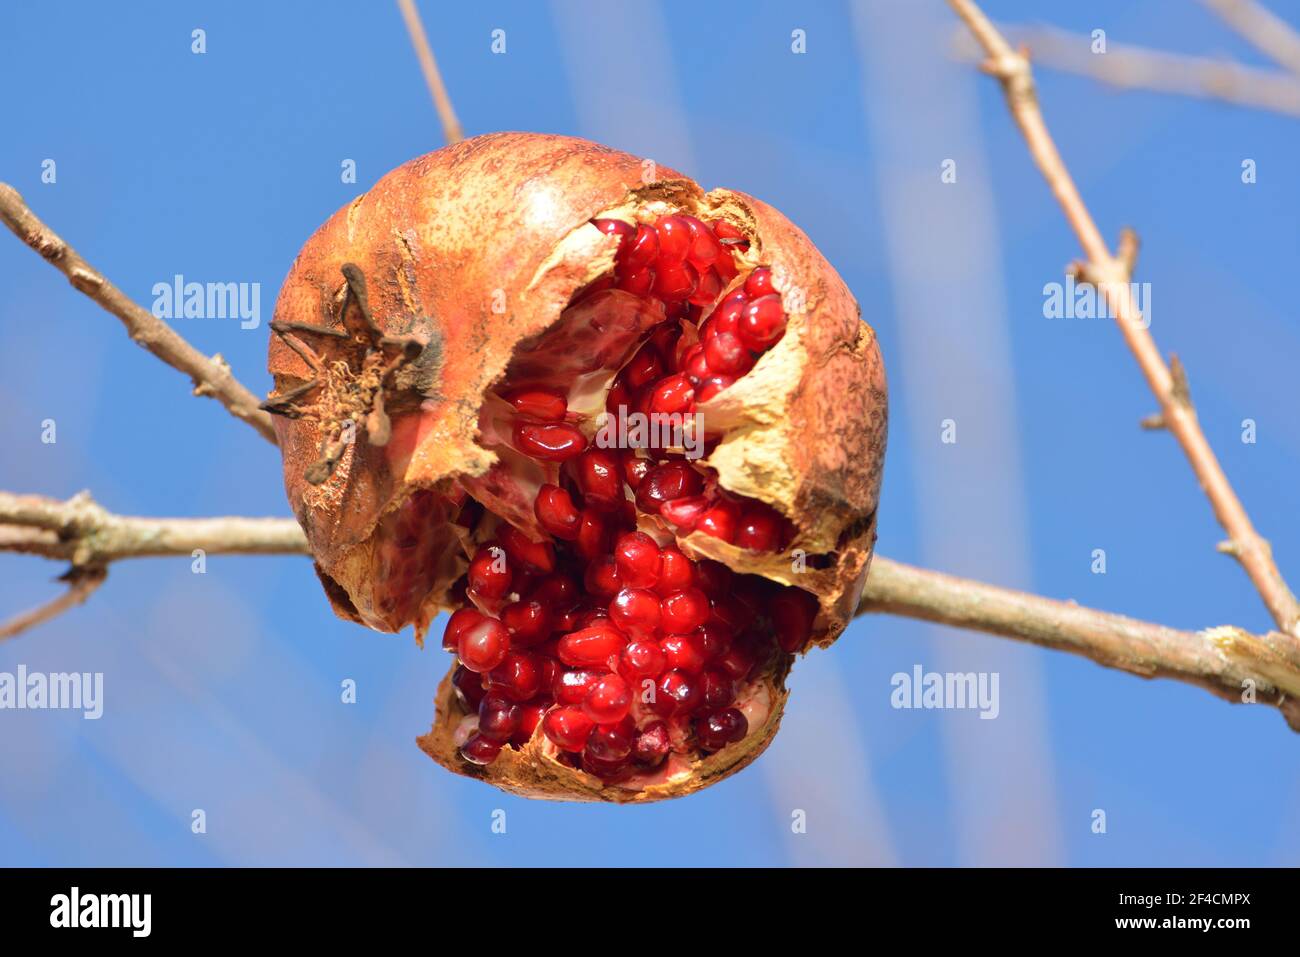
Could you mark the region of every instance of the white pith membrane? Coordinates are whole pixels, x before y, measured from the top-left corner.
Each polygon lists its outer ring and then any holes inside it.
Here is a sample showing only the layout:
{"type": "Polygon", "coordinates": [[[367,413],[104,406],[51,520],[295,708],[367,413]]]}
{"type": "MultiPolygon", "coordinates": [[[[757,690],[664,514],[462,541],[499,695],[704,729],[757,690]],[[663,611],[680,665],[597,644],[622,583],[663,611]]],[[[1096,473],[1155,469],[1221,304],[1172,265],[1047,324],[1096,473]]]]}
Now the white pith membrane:
{"type": "MultiPolygon", "coordinates": [[[[699,325],[763,266],[756,236],[731,222],[735,234],[721,245],[732,265],[718,295],[689,309],[669,307],[660,299],[604,286],[613,273],[618,236],[600,236],[602,253],[592,260],[589,280],[544,334],[520,345],[495,389],[484,397],[479,413],[479,445],[497,461],[479,476],[463,475],[412,492],[382,518],[372,537],[371,579],[377,586],[375,608],[389,623],[415,621],[420,637],[439,608],[473,607],[487,616],[497,616],[506,604],[526,600],[543,576],[510,557],[511,588],[503,598],[490,598],[467,587],[465,572],[474,556],[499,543],[504,526],[512,526],[535,542],[551,542],[560,571],[568,572],[583,599],[586,561],[575,555],[573,542],[557,540],[542,527],[533,506],[544,483],[565,488],[581,511],[584,502],[570,462],[541,461],[518,450],[514,429],[523,417],[507,399],[525,388],[561,391],[567,408],[563,420],[591,444],[615,380],[654,333],[675,325],[687,347],[699,343],[699,325]]],[[[644,700],[642,684],[628,677],[632,692],[629,714],[638,731],[658,721],[667,722],[670,751],[656,766],[642,766],[631,760],[618,774],[587,775],[598,785],[632,791],[663,787],[688,774],[702,761],[727,763],[726,753],[754,735],[769,735],[780,714],[773,697],[784,697],[783,681],[794,655],[779,648],[764,603],[781,588],[793,589],[788,550],[800,544],[799,531],[786,522],[775,548],[756,550],[674,524],[638,508],[633,516],[610,518],[615,530],[604,551],[608,555],[620,530],[636,529],[652,537],[661,549],[674,545],[695,562],[712,559],[740,573],[713,598],[752,598],[753,622],[734,637],[753,656],[752,668],[734,679],[733,707],[745,717],[745,736],[706,750],[700,747],[692,714],[665,717],[644,700]]],[[[715,452],[735,456],[737,434],[747,430],[747,416],[725,389],[695,407],[703,414],[707,439],[704,458],[691,462],[709,497],[736,502],[738,517],[765,511],[775,515],[772,505],[728,492],[709,463],[715,452]]],[[[540,709],[533,708],[534,726],[517,732],[503,745],[573,774],[584,773],[581,757],[560,748],[544,734],[540,709]]],[[[448,701],[453,743],[458,747],[475,740],[480,718],[459,687],[448,701]]],[[[650,201],[601,214],[593,218],[653,226],[667,216],[688,212],[667,203],[650,201]]],[[[585,618],[519,650],[553,655],[557,637],[590,624],[585,618]]],[[[418,441],[419,422],[395,423],[395,452],[418,441]]],[[[757,355],[752,369],[737,376],[761,378],[781,347],[780,341],[757,355]]],[[[597,227],[588,223],[571,234],[576,243],[589,249],[597,227]]],[[[682,461],[680,448],[643,450],[658,461],[682,461]]],[[[588,615],[609,604],[609,598],[596,596],[580,608],[588,615]]],[[[629,504],[637,499],[625,477],[622,494],[629,504]]],[[[544,687],[532,703],[542,703],[552,689],[544,687]]],[[[663,377],[673,374],[672,359],[666,356],[663,377]]],[[[793,315],[786,335],[798,334],[793,315]]]]}

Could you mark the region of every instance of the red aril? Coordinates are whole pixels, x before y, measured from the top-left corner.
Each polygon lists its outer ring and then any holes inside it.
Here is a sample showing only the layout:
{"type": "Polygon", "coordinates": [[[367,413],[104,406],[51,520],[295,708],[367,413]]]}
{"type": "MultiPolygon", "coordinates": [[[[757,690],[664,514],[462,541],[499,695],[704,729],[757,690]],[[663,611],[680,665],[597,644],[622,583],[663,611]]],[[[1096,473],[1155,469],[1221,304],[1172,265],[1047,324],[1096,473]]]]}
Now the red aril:
{"type": "Polygon", "coordinates": [[[688,223],[682,216],[664,216],[656,222],[655,227],[658,237],[659,251],[658,262],[660,266],[680,263],[687,258],[691,248],[692,238],[688,223]]]}
{"type": "Polygon", "coordinates": [[[555,537],[566,540],[572,540],[578,538],[580,514],[568,492],[560,487],[552,484],[543,484],[534,503],[534,513],[543,529],[555,537]]]}
{"type": "Polygon", "coordinates": [[[555,708],[549,711],[542,720],[543,734],[561,750],[577,753],[582,751],[595,724],[580,708],[570,706],[555,708]]]}
{"type": "Polygon", "coordinates": [[[748,722],[744,715],[736,708],[727,708],[707,715],[697,721],[695,730],[701,745],[706,751],[717,751],[729,744],[742,740],[748,732],[748,722]]]}
{"type": "Polygon", "coordinates": [[[458,642],[458,656],[464,667],[471,671],[480,673],[489,671],[501,663],[509,650],[509,637],[506,627],[495,619],[485,618],[483,621],[468,628],[460,635],[458,642]]]}
{"type": "Polygon", "coordinates": [[[587,442],[580,430],[568,424],[520,422],[514,428],[514,445],[522,454],[545,461],[563,462],[579,454],[585,449],[587,442]]]}
{"type": "Polygon", "coordinates": [[[615,674],[608,674],[597,680],[591,687],[582,705],[585,714],[600,725],[611,724],[621,721],[628,713],[632,698],[630,689],[624,679],[615,674]]]}
{"type": "Polygon", "coordinates": [[[610,617],[614,624],[625,634],[635,638],[644,638],[652,636],[660,624],[661,611],[659,598],[650,590],[638,588],[624,588],[614,597],[609,606],[610,617]]]}
{"type": "Polygon", "coordinates": [[[567,665],[577,668],[609,668],[611,659],[618,656],[626,642],[622,634],[612,626],[604,625],[594,625],[563,636],[559,641],[557,652],[559,659],[567,665]]]}
{"type": "Polygon", "coordinates": [[[763,352],[774,344],[783,336],[786,325],[786,318],[779,296],[769,295],[751,301],[742,312],[737,327],[737,335],[744,345],[757,352],[763,352]]]}
{"type": "Polygon", "coordinates": [[[507,401],[513,406],[516,411],[527,418],[551,422],[558,422],[564,419],[567,409],[567,400],[565,394],[559,390],[534,387],[515,390],[506,396],[507,401]]]}

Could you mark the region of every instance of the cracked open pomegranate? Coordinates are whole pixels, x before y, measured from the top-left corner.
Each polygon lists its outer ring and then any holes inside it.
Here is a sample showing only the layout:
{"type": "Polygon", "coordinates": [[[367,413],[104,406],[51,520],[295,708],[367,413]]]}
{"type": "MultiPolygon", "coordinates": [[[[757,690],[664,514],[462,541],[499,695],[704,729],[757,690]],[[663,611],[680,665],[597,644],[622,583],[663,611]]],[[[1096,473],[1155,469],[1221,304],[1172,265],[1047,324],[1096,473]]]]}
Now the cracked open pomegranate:
{"type": "Polygon", "coordinates": [[[801,231],[764,203],[730,190],[704,191],[685,176],[590,142],[556,136],[504,132],[469,140],[406,163],[330,218],[302,248],[277,300],[268,360],[288,497],[311,545],[326,593],[339,615],[389,633],[413,624],[420,641],[438,612],[449,611],[441,645],[456,658],[438,690],[433,728],[419,743],[439,764],[517,793],[559,799],[646,801],[689,793],[742,768],[761,752],[778,729],[793,655],[836,639],[854,613],[871,559],[886,429],[886,387],[875,338],[843,282],[801,231]]]}

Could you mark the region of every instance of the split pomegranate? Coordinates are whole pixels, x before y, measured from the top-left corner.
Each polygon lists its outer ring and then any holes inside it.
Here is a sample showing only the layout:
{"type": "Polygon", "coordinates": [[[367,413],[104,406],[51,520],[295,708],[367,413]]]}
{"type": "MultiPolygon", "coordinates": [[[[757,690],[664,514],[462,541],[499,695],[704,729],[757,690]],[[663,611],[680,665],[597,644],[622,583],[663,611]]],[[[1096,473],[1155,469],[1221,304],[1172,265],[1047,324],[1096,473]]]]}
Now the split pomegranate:
{"type": "Polygon", "coordinates": [[[641,160],[576,139],[528,134],[498,134],[469,140],[404,165],[332,218],[304,247],[277,302],[270,359],[288,496],[309,539],[326,594],[340,615],[387,632],[413,623],[420,640],[440,610],[450,610],[441,645],[456,659],[438,694],[434,728],[420,743],[441,764],[520,793],[553,798],[643,801],[689,793],[747,765],[772,739],[787,694],[784,682],[795,654],[835,639],[853,614],[870,561],[885,433],[885,384],[874,337],[839,278],[800,231],[762,202],[725,189],[708,193],[672,170],[643,183],[641,160]]]}

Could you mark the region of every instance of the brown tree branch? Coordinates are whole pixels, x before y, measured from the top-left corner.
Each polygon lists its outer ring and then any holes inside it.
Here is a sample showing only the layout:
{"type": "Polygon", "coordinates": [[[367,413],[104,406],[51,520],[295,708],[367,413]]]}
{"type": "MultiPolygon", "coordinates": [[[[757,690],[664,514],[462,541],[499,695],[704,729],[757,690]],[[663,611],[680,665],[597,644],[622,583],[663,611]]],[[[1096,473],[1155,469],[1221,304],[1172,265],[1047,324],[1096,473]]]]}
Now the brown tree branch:
{"type": "MultiPolygon", "coordinates": [[[[1233,626],[1187,632],[918,568],[876,556],[857,613],[887,613],[981,631],[1081,655],[1104,665],[1146,677],[1163,676],[1201,686],[1228,700],[1241,701],[1247,689],[1259,700],[1279,705],[1293,727],[1300,727],[1300,641],[1278,632],[1255,636],[1233,626]]],[[[190,556],[196,548],[211,554],[309,554],[305,537],[295,520],[284,518],[167,519],[120,516],[108,512],[83,493],[67,501],[0,493],[0,552],[17,552],[72,562],[74,573],[102,571],[113,561],[150,556],[190,556]]],[[[49,619],[84,598],[89,589],[77,599],[59,598],[46,614],[29,613],[27,626],[49,619]]]]}
{"type": "Polygon", "coordinates": [[[1259,50],[1294,74],[1300,75],[1300,35],[1285,21],[1254,0],[1201,0],[1204,4],[1212,10],[1236,32],[1259,50]]]}
{"type": "MultiPolygon", "coordinates": [[[[1226,59],[1185,55],[1108,42],[1106,54],[1091,53],[1091,37],[1051,28],[1006,25],[998,29],[1017,44],[1027,48],[1035,64],[1056,70],[1088,77],[1121,89],[1140,90],[1217,100],[1237,106],[1270,111],[1289,116],[1300,116],[1300,79],[1282,71],[1249,67],[1226,59]]],[[[985,51],[964,31],[959,37],[957,51],[962,57],[981,58],[985,51]]]]}
{"type": "Polygon", "coordinates": [[[194,395],[213,397],[223,404],[231,414],[253,426],[265,438],[274,444],[277,440],[268,414],[259,408],[259,400],[235,379],[227,363],[219,354],[209,358],[197,350],[163,321],[134,302],[90,265],[32,212],[18,192],[6,184],[0,182],[0,218],[11,231],[67,277],[73,286],[120,319],[135,342],[169,365],[190,376],[194,384],[194,395]]]}
{"type": "Polygon", "coordinates": [[[102,567],[77,568],[72,569],[61,578],[70,584],[64,593],[49,602],[16,616],[5,622],[0,622],[0,641],[7,640],[43,623],[84,602],[106,579],[106,569],[102,567]]]}
{"type": "Polygon", "coordinates": [[[463,138],[463,131],[455,113],[439,71],[419,14],[413,0],[398,0],[399,7],[441,122],[447,144],[459,143],[463,138]]]}
{"type": "Polygon", "coordinates": [[[1278,705],[1292,729],[1300,732],[1300,640],[1277,631],[1257,636],[1230,625],[1197,632],[1182,631],[1080,606],[918,568],[877,556],[873,562],[858,612],[894,614],[1007,637],[1086,657],[1102,665],[1148,678],[1166,677],[1197,685],[1231,702],[1258,700],[1278,705]]]}
{"type": "Polygon", "coordinates": [[[1237,558],[1251,579],[1278,627],[1292,637],[1300,637],[1300,603],[1287,585],[1273,559],[1270,544],[1258,534],[1201,429],[1182,377],[1177,380],[1162,358],[1134,300],[1129,283],[1135,238],[1130,235],[1121,242],[1131,251],[1113,257],[1085,205],[1046,126],[1040,110],[1028,58],[1023,52],[1016,52],[972,0],[948,0],[950,4],[972,32],[988,56],[982,68],[1001,81],[1008,106],[1027,143],[1033,159],[1062,208],[1083,249],[1087,261],[1081,270],[1104,294],[1122,334],[1160,406],[1160,422],[1180,444],[1221,525],[1228,534],[1228,551],[1237,558]]]}

